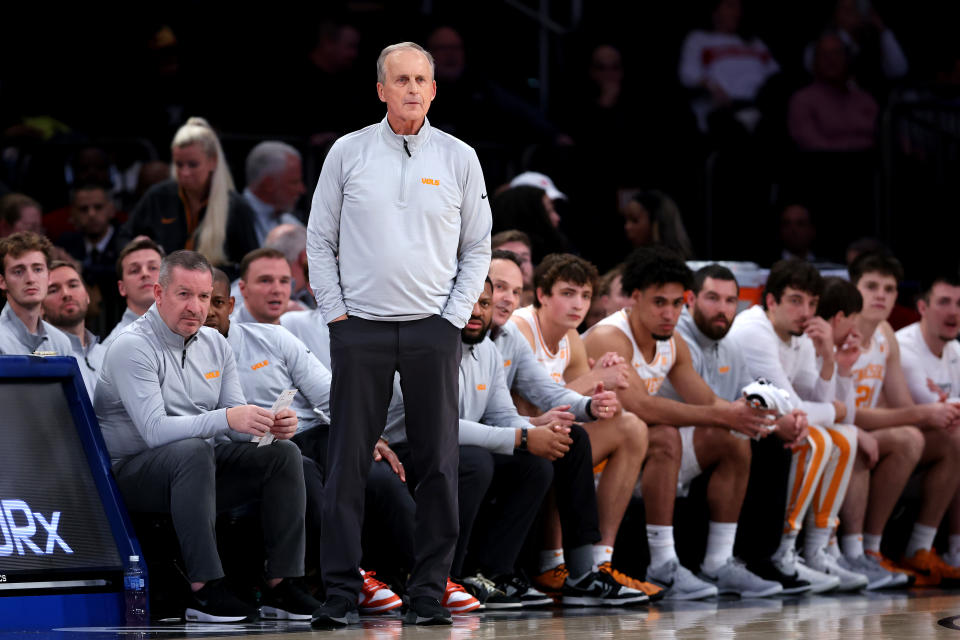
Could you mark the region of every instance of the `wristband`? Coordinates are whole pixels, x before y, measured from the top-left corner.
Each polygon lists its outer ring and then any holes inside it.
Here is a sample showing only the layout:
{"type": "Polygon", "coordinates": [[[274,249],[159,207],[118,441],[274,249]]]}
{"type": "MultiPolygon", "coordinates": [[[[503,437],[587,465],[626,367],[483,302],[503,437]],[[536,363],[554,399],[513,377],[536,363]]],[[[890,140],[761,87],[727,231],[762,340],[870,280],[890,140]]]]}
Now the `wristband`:
{"type": "Polygon", "coordinates": [[[525,452],[528,451],[528,428],[520,428],[521,436],[520,443],[518,447],[516,447],[515,451],[521,451],[525,452]]]}
{"type": "Polygon", "coordinates": [[[599,420],[598,416],[592,412],[592,398],[588,398],[588,401],[585,408],[587,415],[591,417],[595,420],[599,420]]]}

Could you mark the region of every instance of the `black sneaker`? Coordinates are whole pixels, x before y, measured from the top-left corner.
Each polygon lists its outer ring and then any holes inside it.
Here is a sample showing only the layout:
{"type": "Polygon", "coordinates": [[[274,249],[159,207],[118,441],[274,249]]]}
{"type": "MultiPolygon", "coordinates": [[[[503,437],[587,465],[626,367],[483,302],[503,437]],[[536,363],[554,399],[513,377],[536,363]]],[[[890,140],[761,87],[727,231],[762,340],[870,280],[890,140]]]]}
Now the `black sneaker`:
{"type": "Polygon", "coordinates": [[[600,571],[595,571],[588,574],[574,585],[568,576],[561,590],[562,604],[568,606],[619,606],[631,604],[640,604],[649,602],[648,596],[642,592],[622,585],[607,573],[600,571]]]}
{"type": "Polygon", "coordinates": [[[413,597],[403,619],[405,624],[426,625],[452,625],[452,615],[434,598],[423,596],[413,597]]]}
{"type": "Polygon", "coordinates": [[[800,579],[797,573],[791,574],[784,573],[770,558],[765,558],[749,565],[748,569],[756,575],[766,580],[778,581],[783,587],[782,595],[794,595],[804,593],[810,591],[812,585],[808,581],[800,579]]]}
{"type": "Polygon", "coordinates": [[[191,594],[190,601],[185,610],[184,617],[189,622],[226,623],[232,623],[251,622],[257,619],[258,613],[257,607],[241,600],[228,590],[222,579],[208,581],[201,589],[191,594]]]}
{"type": "Polygon", "coordinates": [[[287,578],[274,587],[265,589],[260,609],[261,618],[273,620],[311,620],[313,613],[324,605],[312,596],[300,580],[287,578]]]}
{"type": "Polygon", "coordinates": [[[518,597],[522,607],[535,607],[553,604],[553,599],[549,596],[531,586],[525,575],[521,572],[498,577],[495,582],[498,590],[502,591],[507,598],[518,597]]]}
{"type": "Polygon", "coordinates": [[[351,601],[341,596],[334,595],[313,612],[311,620],[311,627],[315,629],[331,629],[359,623],[359,617],[355,599],[351,601]]]}
{"type": "Polygon", "coordinates": [[[484,609],[501,609],[520,608],[522,604],[519,595],[515,593],[509,595],[495,582],[479,573],[465,578],[461,582],[462,586],[481,603],[484,609]]]}

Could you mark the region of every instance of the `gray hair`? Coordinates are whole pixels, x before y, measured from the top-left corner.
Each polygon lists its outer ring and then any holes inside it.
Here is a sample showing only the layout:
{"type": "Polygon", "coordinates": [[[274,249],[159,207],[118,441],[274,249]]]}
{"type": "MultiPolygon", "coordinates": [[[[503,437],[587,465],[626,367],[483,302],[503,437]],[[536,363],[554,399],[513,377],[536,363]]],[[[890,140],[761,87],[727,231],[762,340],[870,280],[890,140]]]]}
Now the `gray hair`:
{"type": "Polygon", "coordinates": [[[190,271],[207,271],[213,278],[213,269],[210,263],[204,255],[195,251],[183,250],[179,250],[170,254],[163,259],[158,276],[158,281],[161,287],[165,288],[169,286],[172,279],[173,269],[177,267],[190,271]]]}
{"type": "Polygon", "coordinates": [[[295,261],[306,248],[307,233],[305,228],[301,225],[287,223],[275,227],[269,234],[264,246],[278,250],[283,253],[288,262],[295,261]]]}
{"type": "Polygon", "coordinates": [[[385,72],[385,60],[387,56],[396,51],[405,49],[417,51],[424,55],[429,63],[431,68],[431,79],[435,78],[435,65],[433,57],[430,52],[414,42],[400,42],[386,47],[382,50],[377,60],[377,79],[378,83],[384,83],[386,79],[385,72]]]}
{"type": "Polygon", "coordinates": [[[277,174],[284,169],[288,155],[301,159],[301,154],[297,149],[286,143],[278,141],[265,141],[256,145],[248,154],[246,160],[246,183],[248,187],[255,187],[264,177],[277,174]]]}

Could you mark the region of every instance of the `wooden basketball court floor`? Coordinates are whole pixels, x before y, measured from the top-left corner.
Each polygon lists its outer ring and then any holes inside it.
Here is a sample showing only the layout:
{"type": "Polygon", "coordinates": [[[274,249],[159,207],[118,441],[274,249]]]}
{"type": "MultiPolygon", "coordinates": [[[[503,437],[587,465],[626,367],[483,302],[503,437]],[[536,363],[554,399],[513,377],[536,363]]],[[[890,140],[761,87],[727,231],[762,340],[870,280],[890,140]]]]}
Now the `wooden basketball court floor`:
{"type": "Polygon", "coordinates": [[[182,638],[206,639],[256,637],[260,640],[310,638],[314,640],[397,640],[410,637],[419,640],[464,640],[469,638],[543,640],[646,638],[661,640],[689,640],[703,638],[730,640],[813,638],[825,640],[871,638],[960,638],[960,591],[913,590],[908,592],[866,593],[775,599],[742,600],[722,598],[714,601],[661,603],[632,609],[552,609],[517,612],[489,612],[456,616],[452,627],[404,627],[399,617],[363,617],[360,625],[333,631],[312,631],[307,623],[264,622],[239,626],[188,624],[130,628],[120,627],[59,628],[46,631],[0,633],[0,638],[76,640],[144,640],[182,638]]]}

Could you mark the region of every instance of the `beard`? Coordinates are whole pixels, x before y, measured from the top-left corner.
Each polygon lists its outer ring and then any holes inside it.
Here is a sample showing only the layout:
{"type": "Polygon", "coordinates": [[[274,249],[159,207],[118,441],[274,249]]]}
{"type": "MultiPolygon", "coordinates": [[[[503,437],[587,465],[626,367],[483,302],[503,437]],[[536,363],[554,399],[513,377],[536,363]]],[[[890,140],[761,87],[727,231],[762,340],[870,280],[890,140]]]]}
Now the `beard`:
{"type": "Polygon", "coordinates": [[[724,315],[718,314],[711,318],[706,318],[702,312],[695,306],[693,312],[693,317],[696,325],[701,332],[709,338],[713,340],[718,341],[725,337],[729,331],[730,327],[730,322],[724,315]],[[721,317],[726,323],[724,327],[717,326],[714,322],[721,317]]]}
{"type": "Polygon", "coordinates": [[[671,339],[672,338],[672,334],[662,335],[651,333],[651,336],[657,341],[667,341],[671,339]]]}
{"type": "Polygon", "coordinates": [[[86,316],[86,309],[79,307],[73,313],[44,313],[44,320],[58,328],[62,327],[73,326],[83,321],[86,316]]]}
{"type": "Polygon", "coordinates": [[[482,324],[481,328],[474,333],[474,332],[465,328],[461,332],[461,337],[463,344],[472,345],[478,344],[486,338],[490,328],[490,322],[482,324]]]}

